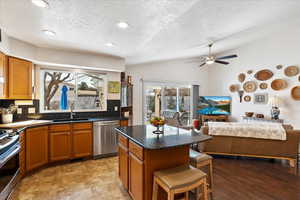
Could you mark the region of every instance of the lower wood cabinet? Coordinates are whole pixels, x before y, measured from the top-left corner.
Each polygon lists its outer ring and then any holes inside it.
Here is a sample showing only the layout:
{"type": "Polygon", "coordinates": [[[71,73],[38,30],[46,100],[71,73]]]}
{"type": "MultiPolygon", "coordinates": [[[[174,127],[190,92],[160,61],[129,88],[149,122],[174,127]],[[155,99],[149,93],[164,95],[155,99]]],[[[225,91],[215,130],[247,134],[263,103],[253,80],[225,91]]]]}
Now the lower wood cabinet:
{"type": "Polygon", "coordinates": [[[119,164],[119,177],[125,189],[128,190],[128,179],[129,173],[128,169],[129,163],[128,148],[125,147],[120,144],[119,145],[119,164]]]}
{"type": "Polygon", "coordinates": [[[143,178],[144,176],[143,172],[144,168],[144,163],[133,154],[129,152],[129,192],[131,196],[132,196],[134,200],[143,200],[144,190],[144,182],[143,178]]]}
{"type": "Polygon", "coordinates": [[[26,131],[26,171],[29,171],[39,167],[48,163],[48,126],[41,126],[43,127],[29,128],[26,131]]]}
{"type": "Polygon", "coordinates": [[[49,140],[50,151],[49,160],[52,161],[66,160],[71,158],[71,133],[69,132],[54,132],[49,134],[49,140]]]}
{"type": "Polygon", "coordinates": [[[73,153],[72,157],[74,158],[78,158],[82,157],[91,156],[92,154],[92,132],[91,130],[77,130],[72,132],[72,149],[73,153]]]}
{"type": "Polygon", "coordinates": [[[65,160],[69,160],[75,158],[79,158],[91,156],[93,152],[93,138],[92,123],[67,123],[65,124],[58,124],[41,126],[33,128],[27,128],[25,132],[20,134],[20,143],[21,145],[20,158],[19,158],[21,175],[23,175],[27,172],[47,164],[48,162],[52,162],[65,160]]]}

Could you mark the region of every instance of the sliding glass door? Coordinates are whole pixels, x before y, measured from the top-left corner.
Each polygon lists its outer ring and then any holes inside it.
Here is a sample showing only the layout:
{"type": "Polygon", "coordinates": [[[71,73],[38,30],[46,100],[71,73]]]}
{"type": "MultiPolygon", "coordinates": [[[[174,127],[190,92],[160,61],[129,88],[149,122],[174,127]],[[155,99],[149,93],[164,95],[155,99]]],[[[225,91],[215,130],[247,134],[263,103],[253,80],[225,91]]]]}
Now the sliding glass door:
{"type": "Polygon", "coordinates": [[[144,101],[143,110],[144,124],[149,124],[150,117],[159,116],[163,116],[167,118],[171,118],[177,113],[179,114],[181,123],[185,126],[190,125],[191,121],[191,87],[188,85],[174,83],[160,82],[144,82],[144,101]]]}

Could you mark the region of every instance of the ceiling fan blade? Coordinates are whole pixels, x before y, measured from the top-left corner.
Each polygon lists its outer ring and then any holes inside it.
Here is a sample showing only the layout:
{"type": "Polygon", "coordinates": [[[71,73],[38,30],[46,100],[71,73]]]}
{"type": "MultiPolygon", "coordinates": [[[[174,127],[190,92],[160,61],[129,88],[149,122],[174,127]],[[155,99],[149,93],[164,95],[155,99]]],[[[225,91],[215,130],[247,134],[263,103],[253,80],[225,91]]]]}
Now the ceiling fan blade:
{"type": "Polygon", "coordinates": [[[230,63],[228,62],[223,61],[219,60],[215,60],[215,64],[216,63],[227,65],[230,63]]]}
{"type": "Polygon", "coordinates": [[[206,62],[203,63],[198,66],[201,67],[207,64],[206,63],[206,62]]]}
{"type": "Polygon", "coordinates": [[[225,59],[229,59],[238,57],[235,53],[234,55],[230,55],[217,58],[219,60],[225,59]]]}

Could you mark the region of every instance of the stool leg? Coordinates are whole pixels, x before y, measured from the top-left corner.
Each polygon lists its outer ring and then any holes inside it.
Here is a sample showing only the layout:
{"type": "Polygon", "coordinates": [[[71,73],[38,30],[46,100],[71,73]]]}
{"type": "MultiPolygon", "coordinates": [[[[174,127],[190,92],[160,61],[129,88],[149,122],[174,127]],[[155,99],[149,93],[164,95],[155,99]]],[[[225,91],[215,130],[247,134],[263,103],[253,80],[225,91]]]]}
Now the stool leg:
{"type": "Polygon", "coordinates": [[[210,184],[210,189],[212,192],[213,184],[213,172],[212,159],[209,163],[209,170],[210,184]]]}
{"type": "Polygon", "coordinates": [[[175,198],[174,197],[175,195],[173,191],[169,191],[168,194],[168,200],[174,200],[175,198]]]}
{"type": "Polygon", "coordinates": [[[153,191],[152,196],[152,200],[157,200],[158,190],[158,185],[156,181],[156,178],[154,178],[153,185],[153,191]]]}
{"type": "Polygon", "coordinates": [[[186,192],[185,193],[185,200],[189,200],[189,191],[188,191],[186,192]]]}
{"type": "Polygon", "coordinates": [[[207,186],[207,182],[205,178],[203,185],[203,195],[204,199],[203,197],[204,200],[208,200],[208,195],[207,186]]]}

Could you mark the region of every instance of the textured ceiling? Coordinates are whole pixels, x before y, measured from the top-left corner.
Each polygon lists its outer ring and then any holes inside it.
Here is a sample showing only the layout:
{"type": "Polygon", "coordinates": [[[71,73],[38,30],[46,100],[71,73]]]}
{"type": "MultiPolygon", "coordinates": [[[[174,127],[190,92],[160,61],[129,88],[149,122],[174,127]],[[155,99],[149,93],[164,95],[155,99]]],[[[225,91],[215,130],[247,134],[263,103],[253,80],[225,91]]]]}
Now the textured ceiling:
{"type": "Polygon", "coordinates": [[[127,58],[127,63],[135,63],[174,57],[182,55],[197,55],[196,51],[200,52],[197,46],[205,44],[211,40],[219,40],[246,30],[283,20],[298,13],[300,6],[300,0],[47,0],[51,7],[44,9],[34,6],[30,0],[1,0],[0,18],[2,26],[9,35],[33,44],[44,47],[69,49],[111,54],[127,58]],[[122,30],[116,27],[116,22],[125,21],[131,26],[126,30],[122,30]],[[55,37],[47,37],[40,30],[49,29],[57,33],[55,37]],[[114,43],[116,47],[108,47],[104,45],[108,42],[114,43]]]}

